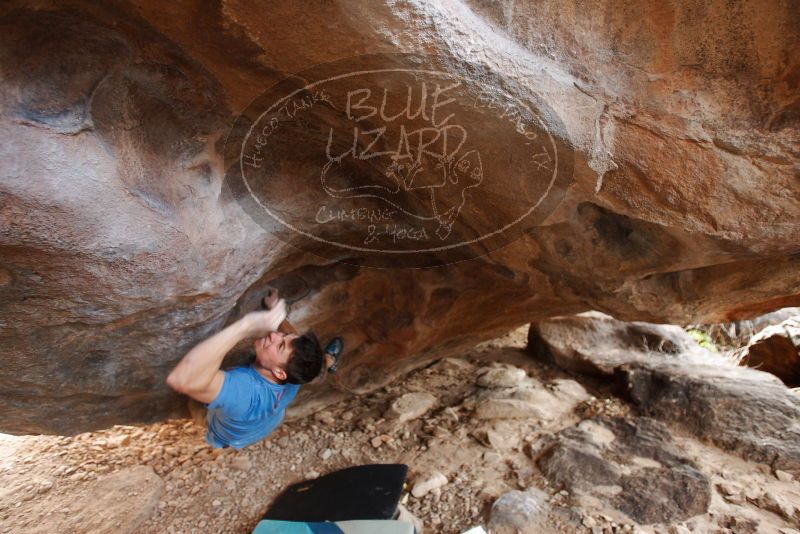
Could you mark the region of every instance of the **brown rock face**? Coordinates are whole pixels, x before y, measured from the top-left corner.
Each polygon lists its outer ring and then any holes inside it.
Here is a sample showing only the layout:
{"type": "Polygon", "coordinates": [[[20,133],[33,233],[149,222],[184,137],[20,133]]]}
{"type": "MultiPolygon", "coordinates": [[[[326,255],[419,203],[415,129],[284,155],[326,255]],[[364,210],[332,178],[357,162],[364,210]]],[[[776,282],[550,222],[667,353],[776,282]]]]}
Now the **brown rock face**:
{"type": "MultiPolygon", "coordinates": [[[[118,423],[155,420],[184,412],[184,403],[163,384],[166,373],[192,345],[253,306],[268,282],[294,292],[293,323],[324,336],[342,333],[348,348],[347,360],[331,388],[357,392],[376,387],[398,372],[531,320],[595,308],[632,320],[675,322],[734,320],[800,302],[800,184],[797,165],[800,112],[800,14],[791,2],[772,1],[711,5],[699,0],[669,7],[655,0],[622,7],[616,3],[456,1],[273,3],[239,0],[231,2],[5,2],[0,9],[0,345],[0,431],[73,433],[118,423]],[[305,73],[275,87],[289,73],[305,73]]],[[[306,389],[305,400],[326,391],[306,389]]]]}
{"type": "Polygon", "coordinates": [[[766,328],[753,337],[743,353],[742,364],[776,375],[789,387],[800,387],[800,316],[795,316],[775,325],[766,328]]]}

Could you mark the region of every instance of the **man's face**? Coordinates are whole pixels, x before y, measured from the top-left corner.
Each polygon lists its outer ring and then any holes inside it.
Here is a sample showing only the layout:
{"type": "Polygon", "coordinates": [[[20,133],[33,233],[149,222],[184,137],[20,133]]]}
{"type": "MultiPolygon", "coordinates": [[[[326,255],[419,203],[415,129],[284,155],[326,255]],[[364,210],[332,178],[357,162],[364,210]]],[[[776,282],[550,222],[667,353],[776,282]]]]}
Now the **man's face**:
{"type": "Polygon", "coordinates": [[[281,380],[285,379],[285,370],[293,351],[291,344],[292,340],[299,336],[296,334],[286,334],[279,332],[273,332],[265,336],[254,341],[254,346],[258,363],[263,367],[270,370],[281,380]]]}

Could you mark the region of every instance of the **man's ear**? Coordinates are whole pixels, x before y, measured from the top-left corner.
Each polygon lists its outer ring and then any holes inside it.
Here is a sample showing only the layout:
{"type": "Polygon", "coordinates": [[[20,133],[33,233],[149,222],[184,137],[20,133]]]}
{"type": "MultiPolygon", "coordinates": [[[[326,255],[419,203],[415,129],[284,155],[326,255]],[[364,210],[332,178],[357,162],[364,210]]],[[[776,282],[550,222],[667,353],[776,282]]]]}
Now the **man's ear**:
{"type": "Polygon", "coordinates": [[[287,379],[287,375],[284,369],[278,368],[272,370],[273,373],[276,378],[282,381],[284,381],[287,379]]]}

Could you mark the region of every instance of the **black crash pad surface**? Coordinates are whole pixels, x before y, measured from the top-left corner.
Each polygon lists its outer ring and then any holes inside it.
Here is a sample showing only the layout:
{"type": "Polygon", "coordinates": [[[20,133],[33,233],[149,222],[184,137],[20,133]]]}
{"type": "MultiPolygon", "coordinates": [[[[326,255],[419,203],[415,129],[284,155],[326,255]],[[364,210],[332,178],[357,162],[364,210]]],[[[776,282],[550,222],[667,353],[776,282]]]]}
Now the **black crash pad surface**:
{"type": "Polygon", "coordinates": [[[314,522],[334,521],[391,519],[395,512],[401,496],[409,466],[402,464],[374,464],[351,467],[311,480],[292,485],[279,495],[266,512],[262,519],[314,522]]]}

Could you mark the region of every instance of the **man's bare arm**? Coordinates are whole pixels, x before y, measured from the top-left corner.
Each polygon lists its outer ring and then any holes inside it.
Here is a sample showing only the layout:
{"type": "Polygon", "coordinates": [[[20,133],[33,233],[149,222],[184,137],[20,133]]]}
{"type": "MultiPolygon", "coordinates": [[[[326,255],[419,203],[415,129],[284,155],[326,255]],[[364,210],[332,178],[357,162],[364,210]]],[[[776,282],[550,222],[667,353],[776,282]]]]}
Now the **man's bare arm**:
{"type": "Polygon", "coordinates": [[[203,403],[210,403],[215,399],[222,387],[224,380],[224,375],[220,369],[224,357],[238,342],[251,337],[257,337],[276,330],[286,316],[286,303],[282,299],[271,311],[252,312],[202,342],[189,351],[168,376],[166,382],[173,389],[203,403]]]}

